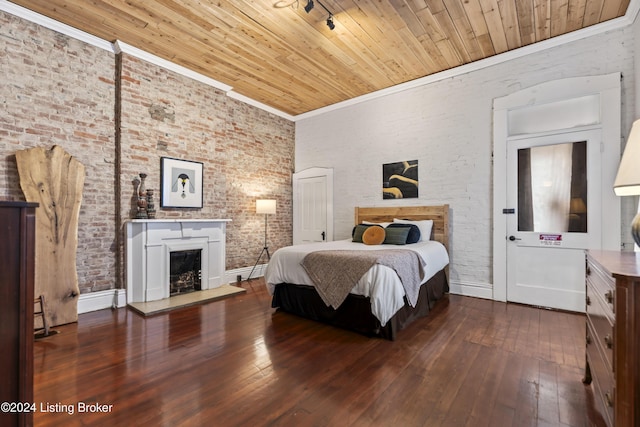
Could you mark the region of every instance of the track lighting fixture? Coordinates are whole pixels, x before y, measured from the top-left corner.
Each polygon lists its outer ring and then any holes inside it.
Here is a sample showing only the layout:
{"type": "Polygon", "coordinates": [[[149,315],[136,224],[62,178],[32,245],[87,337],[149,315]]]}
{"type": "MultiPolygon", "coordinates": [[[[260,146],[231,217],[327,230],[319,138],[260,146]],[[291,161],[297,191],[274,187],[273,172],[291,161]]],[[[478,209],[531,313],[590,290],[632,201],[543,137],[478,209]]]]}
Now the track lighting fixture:
{"type": "MultiPolygon", "coordinates": [[[[330,30],[335,30],[335,25],[332,12],[319,0],[306,0],[306,4],[304,7],[305,13],[310,13],[314,8],[316,3],[320,5],[328,14],[328,18],[326,19],[326,23],[330,30]]],[[[289,6],[294,6],[299,7],[299,0],[278,0],[274,5],[274,7],[281,8],[289,6]]]]}
{"type": "Polygon", "coordinates": [[[334,30],[335,26],[334,22],[333,21],[333,15],[330,14],[326,21],[326,23],[330,30],[334,30]]]}
{"type": "Polygon", "coordinates": [[[326,21],[326,23],[330,30],[334,30],[335,26],[334,22],[333,21],[333,14],[324,4],[319,1],[321,0],[316,0],[317,2],[329,15],[326,21]]]}
{"type": "Polygon", "coordinates": [[[308,0],[306,5],[304,7],[305,12],[308,13],[314,8],[314,4],[313,0],[308,0]]]}

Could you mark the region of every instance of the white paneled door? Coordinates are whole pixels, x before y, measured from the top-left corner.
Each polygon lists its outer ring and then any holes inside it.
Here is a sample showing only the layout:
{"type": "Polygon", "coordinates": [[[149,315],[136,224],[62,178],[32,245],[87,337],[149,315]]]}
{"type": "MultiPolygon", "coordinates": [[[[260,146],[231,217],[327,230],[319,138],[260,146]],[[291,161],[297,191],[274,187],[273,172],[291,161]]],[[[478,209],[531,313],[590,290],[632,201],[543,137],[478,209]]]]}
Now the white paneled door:
{"type": "Polygon", "coordinates": [[[294,200],[294,230],[293,243],[297,244],[328,241],[333,240],[332,191],[332,169],[314,168],[309,170],[294,174],[293,180],[294,200]]]}
{"type": "Polygon", "coordinates": [[[326,176],[301,179],[298,184],[300,209],[300,228],[299,230],[301,243],[321,242],[326,240],[326,176]]]}

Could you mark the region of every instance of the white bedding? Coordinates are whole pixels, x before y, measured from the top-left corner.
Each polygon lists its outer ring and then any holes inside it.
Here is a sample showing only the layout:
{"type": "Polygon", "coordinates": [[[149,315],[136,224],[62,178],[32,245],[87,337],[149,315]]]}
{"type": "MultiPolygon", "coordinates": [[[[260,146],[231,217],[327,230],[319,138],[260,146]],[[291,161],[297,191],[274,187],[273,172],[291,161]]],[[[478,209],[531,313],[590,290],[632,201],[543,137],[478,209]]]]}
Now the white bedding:
{"type": "MultiPolygon", "coordinates": [[[[367,250],[410,249],[419,253],[426,263],[424,268],[425,276],[422,282],[423,284],[449,263],[449,257],[444,245],[436,241],[421,241],[417,243],[398,246],[388,245],[366,245],[362,243],[355,243],[350,239],[330,242],[306,244],[285,247],[277,250],[270,259],[265,275],[266,284],[269,291],[272,295],[276,285],[280,283],[287,283],[314,286],[301,264],[304,257],[312,251],[325,250],[367,250]]],[[[377,263],[361,278],[350,293],[370,297],[372,313],[380,320],[382,327],[404,304],[404,289],[397,274],[390,268],[377,263]]]]}

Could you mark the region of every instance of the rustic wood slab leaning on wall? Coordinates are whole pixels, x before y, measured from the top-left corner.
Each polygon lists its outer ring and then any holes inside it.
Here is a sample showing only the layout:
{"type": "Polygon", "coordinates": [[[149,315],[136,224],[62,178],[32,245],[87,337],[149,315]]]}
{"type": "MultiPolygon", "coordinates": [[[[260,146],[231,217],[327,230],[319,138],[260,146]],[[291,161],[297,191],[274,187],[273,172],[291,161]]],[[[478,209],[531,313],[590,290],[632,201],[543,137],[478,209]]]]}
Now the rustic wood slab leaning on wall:
{"type": "Polygon", "coordinates": [[[49,150],[39,147],[16,152],[16,156],[21,188],[28,202],[38,202],[41,206],[36,212],[36,235],[35,296],[45,295],[47,321],[53,326],[76,322],[78,318],[77,303],[79,292],[76,264],[76,255],[78,243],[78,221],[85,175],[85,166],[58,146],[54,146],[49,150]]]}

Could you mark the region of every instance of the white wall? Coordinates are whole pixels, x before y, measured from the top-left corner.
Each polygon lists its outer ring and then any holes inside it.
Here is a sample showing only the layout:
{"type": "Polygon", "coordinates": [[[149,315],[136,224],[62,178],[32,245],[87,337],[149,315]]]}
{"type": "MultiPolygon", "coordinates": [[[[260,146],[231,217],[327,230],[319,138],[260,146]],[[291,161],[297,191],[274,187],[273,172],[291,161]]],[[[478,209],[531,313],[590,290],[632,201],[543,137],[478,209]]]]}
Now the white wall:
{"type": "Polygon", "coordinates": [[[490,297],[492,282],[492,213],[492,100],[542,82],[569,77],[622,73],[622,131],[626,135],[635,116],[634,28],[628,27],[591,37],[465,74],[300,120],[296,124],[296,171],[312,167],[334,167],[335,239],[348,238],[352,227],[354,207],[402,204],[430,204],[449,203],[451,207],[451,283],[453,292],[490,297]],[[382,163],[419,159],[420,197],[402,202],[381,200],[382,163]]]}

